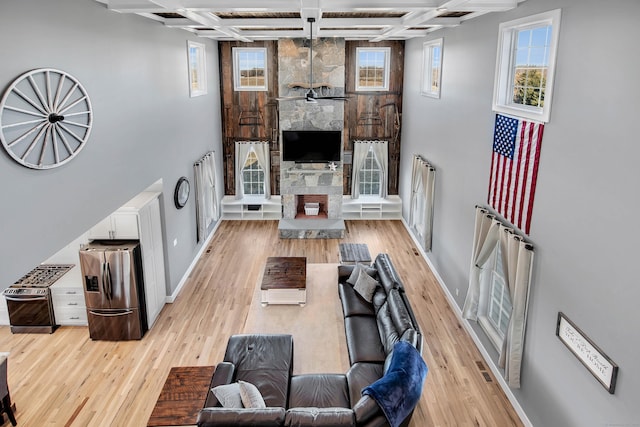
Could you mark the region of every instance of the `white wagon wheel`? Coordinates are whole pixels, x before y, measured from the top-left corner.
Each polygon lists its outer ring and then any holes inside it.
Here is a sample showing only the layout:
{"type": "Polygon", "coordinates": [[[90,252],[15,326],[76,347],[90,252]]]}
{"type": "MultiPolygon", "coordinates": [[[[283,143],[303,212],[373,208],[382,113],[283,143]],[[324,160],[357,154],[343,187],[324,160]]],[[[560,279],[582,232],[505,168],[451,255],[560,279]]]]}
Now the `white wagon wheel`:
{"type": "Polygon", "coordinates": [[[63,165],[77,155],[87,142],[92,126],[92,110],[89,97],[83,86],[73,77],[64,71],[47,68],[27,72],[18,77],[7,89],[0,102],[0,141],[11,157],[25,167],[36,169],[49,169],[63,165]]]}

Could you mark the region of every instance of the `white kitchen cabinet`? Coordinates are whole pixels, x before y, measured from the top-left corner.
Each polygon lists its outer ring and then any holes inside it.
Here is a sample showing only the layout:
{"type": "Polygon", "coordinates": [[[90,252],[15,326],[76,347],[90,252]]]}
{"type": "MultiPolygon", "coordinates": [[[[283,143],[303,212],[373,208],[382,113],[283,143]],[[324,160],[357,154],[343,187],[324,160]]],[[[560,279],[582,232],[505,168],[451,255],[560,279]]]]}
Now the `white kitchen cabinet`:
{"type": "Polygon", "coordinates": [[[78,261],[75,261],[76,266],[69,271],[53,284],[50,288],[56,323],[57,325],[86,326],[88,324],[81,271],[78,261]]]}
{"type": "Polygon", "coordinates": [[[60,325],[81,325],[85,326],[88,325],[86,307],[84,298],[83,289],[79,287],[58,287],[52,286],[51,291],[56,323],[60,325]]]}
{"type": "Polygon", "coordinates": [[[122,212],[116,211],[90,229],[88,235],[89,239],[139,239],[138,216],[136,212],[122,212]]]}

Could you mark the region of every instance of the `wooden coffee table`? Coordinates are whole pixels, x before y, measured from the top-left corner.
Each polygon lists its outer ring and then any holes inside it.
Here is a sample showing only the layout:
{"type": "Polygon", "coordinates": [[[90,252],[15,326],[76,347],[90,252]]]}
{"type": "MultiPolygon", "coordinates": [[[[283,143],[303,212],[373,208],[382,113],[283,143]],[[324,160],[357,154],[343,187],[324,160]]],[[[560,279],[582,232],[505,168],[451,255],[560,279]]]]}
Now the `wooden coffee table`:
{"type": "Polygon", "coordinates": [[[261,301],[263,307],[269,304],[298,304],[302,306],[306,303],[306,257],[269,257],[266,262],[261,287],[261,301]]]}
{"type": "Polygon", "coordinates": [[[194,367],[172,367],[157,402],[149,419],[147,426],[195,426],[198,414],[203,407],[209,391],[209,387],[215,366],[196,366],[194,367]]]}

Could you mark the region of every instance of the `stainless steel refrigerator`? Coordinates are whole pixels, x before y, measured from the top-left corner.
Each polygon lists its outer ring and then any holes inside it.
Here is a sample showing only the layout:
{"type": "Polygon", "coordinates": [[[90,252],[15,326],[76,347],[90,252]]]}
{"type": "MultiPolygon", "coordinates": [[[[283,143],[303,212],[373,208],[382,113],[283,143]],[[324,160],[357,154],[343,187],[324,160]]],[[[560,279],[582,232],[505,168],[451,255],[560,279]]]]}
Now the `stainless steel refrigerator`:
{"type": "Polygon", "coordinates": [[[138,241],[117,241],[94,241],[80,250],[79,255],[82,274],[84,282],[84,293],[88,317],[88,322],[90,337],[94,340],[126,340],[141,339],[147,329],[147,320],[141,257],[141,249],[138,241]]]}

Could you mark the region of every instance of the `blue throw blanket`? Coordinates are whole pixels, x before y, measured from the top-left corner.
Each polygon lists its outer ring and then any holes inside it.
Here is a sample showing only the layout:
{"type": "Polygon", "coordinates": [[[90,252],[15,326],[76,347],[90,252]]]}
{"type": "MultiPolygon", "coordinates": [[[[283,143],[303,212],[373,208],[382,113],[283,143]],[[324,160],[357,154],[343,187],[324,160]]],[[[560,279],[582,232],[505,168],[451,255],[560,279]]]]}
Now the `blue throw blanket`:
{"type": "Polygon", "coordinates": [[[362,395],[368,395],[374,399],[381,408],[392,427],[398,427],[417,405],[428,370],[427,366],[417,349],[407,342],[400,341],[394,345],[388,370],[383,377],[362,390],[362,395]]]}

